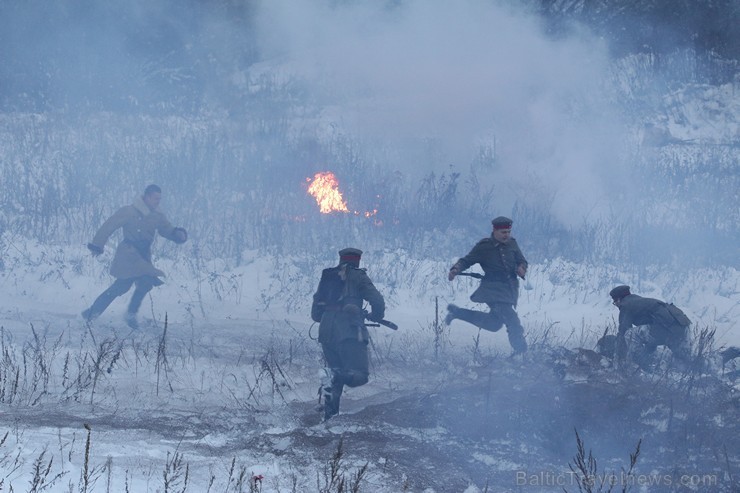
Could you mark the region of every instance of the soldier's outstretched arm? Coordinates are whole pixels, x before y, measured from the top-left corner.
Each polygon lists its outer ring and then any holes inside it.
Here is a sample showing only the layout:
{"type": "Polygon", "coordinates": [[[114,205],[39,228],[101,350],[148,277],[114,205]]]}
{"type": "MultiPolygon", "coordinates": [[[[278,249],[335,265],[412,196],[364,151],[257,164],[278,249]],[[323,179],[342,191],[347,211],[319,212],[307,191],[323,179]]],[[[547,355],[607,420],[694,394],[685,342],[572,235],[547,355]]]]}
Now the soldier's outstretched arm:
{"type": "Polygon", "coordinates": [[[451,268],[448,274],[448,280],[452,281],[455,277],[473,265],[482,261],[485,254],[485,246],[487,239],[483,239],[476,244],[467,255],[459,259],[451,268]]]}

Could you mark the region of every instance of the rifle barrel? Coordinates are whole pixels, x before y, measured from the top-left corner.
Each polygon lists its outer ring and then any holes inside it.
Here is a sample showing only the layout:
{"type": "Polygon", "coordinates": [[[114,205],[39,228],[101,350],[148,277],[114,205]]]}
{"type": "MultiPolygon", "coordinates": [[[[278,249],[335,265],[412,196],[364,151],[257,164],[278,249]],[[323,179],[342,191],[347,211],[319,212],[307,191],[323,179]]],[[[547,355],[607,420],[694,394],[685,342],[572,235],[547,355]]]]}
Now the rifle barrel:
{"type": "Polygon", "coordinates": [[[374,327],[379,325],[376,324],[382,325],[389,328],[393,330],[398,330],[398,325],[390,321],[384,319],[382,320],[371,320],[369,317],[369,313],[367,310],[363,310],[364,314],[366,320],[370,320],[375,323],[371,324],[364,324],[369,327],[374,327]]]}
{"type": "Polygon", "coordinates": [[[466,276],[478,279],[483,279],[483,275],[478,273],[472,273],[462,272],[456,275],[461,276],[466,276]]]}

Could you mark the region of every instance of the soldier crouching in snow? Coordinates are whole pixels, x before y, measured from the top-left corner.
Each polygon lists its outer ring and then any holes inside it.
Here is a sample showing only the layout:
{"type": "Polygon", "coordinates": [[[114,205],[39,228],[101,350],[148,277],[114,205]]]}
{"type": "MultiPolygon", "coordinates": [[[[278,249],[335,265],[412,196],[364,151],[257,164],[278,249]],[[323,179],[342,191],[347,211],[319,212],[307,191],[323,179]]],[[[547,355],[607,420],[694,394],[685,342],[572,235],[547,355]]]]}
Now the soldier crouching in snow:
{"type": "Polygon", "coordinates": [[[111,266],[110,273],[117,280],[95,300],[91,307],[82,312],[83,318],[89,322],[100,316],[114,299],[128,292],[132,285],[136,285],[125,316],[126,323],[133,329],[138,329],[137,313],[146,294],[154,287],[164,283],[158,278],[165,274],[153,266],[151,258],[151,246],[157,233],[167,239],[179,244],[187,242],[187,233],[185,229],[172,226],[165,216],[158,208],[161,198],[161,188],[153,184],[146,187],[143,196],[137,197],[132,205],[124,206],[111,216],[99,229],[88,248],[94,256],[102,254],[108,238],[121,227],[123,231],[123,239],[118,245],[111,266]]]}
{"type": "Polygon", "coordinates": [[[518,299],[519,283],[517,277],[524,279],[528,265],[515,239],[511,236],[512,220],[505,217],[498,217],[492,220],[492,235],[479,241],[467,255],[456,262],[449,271],[448,278],[451,282],[457,275],[478,262],[485,273],[479,287],[470,298],[474,302],[487,304],[490,309],[489,313],[461,308],[453,304],[448,305],[448,313],[445,320],[448,325],[455,319],[463,320],[488,331],[496,332],[506,324],[509,342],[515,353],[523,353],[528,349],[524,334],[524,330],[515,309],[518,299]]]}
{"type": "Polygon", "coordinates": [[[339,252],[340,260],[337,266],[323,270],[317,291],[313,297],[311,316],[314,321],[319,323],[319,339],[328,368],[326,377],[322,382],[320,391],[324,401],[324,420],[328,419],[338,413],[340,400],[344,386],[355,387],[368,383],[369,371],[368,347],[369,335],[364,323],[363,300],[369,301],[372,311],[367,317],[371,320],[383,320],[385,305],[383,297],[377,290],[363,268],[359,268],[362,251],[354,248],[346,248],[339,252]]]}
{"type": "Polygon", "coordinates": [[[686,363],[690,361],[691,354],[688,339],[688,328],[691,322],[681,310],[673,305],[653,298],[645,298],[631,293],[629,286],[621,285],[612,289],[609,294],[613,300],[613,304],[619,308],[619,318],[618,333],[616,339],[616,356],[618,361],[624,361],[627,354],[627,343],[625,335],[632,326],[647,326],[645,331],[631,338],[633,346],[630,351],[634,356],[635,362],[643,367],[660,345],[668,347],[676,358],[686,363]]]}

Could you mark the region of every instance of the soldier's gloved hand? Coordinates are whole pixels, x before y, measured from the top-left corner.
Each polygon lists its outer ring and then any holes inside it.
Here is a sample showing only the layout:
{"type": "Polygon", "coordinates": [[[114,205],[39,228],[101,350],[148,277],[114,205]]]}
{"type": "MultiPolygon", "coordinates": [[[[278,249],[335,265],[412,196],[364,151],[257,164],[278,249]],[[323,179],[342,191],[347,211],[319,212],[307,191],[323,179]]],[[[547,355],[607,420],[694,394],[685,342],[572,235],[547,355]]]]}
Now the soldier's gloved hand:
{"type": "Polygon", "coordinates": [[[179,244],[183,244],[184,243],[188,240],[188,236],[187,231],[183,228],[179,227],[175,227],[173,231],[174,235],[174,239],[175,243],[179,244]]]}
{"type": "Polygon", "coordinates": [[[453,266],[449,271],[448,276],[448,280],[451,281],[458,275],[460,271],[459,270],[456,266],[453,266]]]}
{"type": "Polygon", "coordinates": [[[373,312],[372,312],[368,314],[366,318],[371,321],[376,322],[378,322],[383,319],[384,314],[377,313],[373,312]]]}
{"type": "Polygon", "coordinates": [[[92,243],[88,243],[87,246],[88,250],[92,253],[93,256],[97,256],[103,253],[103,248],[96,245],[92,243]]]}
{"type": "Polygon", "coordinates": [[[526,267],[523,265],[519,265],[517,268],[517,274],[521,279],[525,279],[526,271],[526,267]]]}

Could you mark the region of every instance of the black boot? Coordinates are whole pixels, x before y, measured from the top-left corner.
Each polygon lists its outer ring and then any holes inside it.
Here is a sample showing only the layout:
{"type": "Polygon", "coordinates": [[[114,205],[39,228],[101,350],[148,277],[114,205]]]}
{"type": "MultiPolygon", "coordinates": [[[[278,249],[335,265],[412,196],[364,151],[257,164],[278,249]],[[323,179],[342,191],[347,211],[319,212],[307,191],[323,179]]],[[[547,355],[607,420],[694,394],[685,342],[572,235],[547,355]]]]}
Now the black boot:
{"type": "Polygon", "coordinates": [[[324,419],[325,421],[338,414],[340,402],[344,384],[336,371],[332,371],[331,385],[322,387],[324,400],[324,419]]]}
{"type": "Polygon", "coordinates": [[[513,355],[518,355],[527,352],[528,346],[523,334],[519,332],[513,331],[508,331],[508,338],[511,346],[513,350],[513,355]]]}
{"type": "Polygon", "coordinates": [[[85,309],[81,314],[81,315],[85,321],[89,323],[95,320],[101,314],[97,313],[92,312],[92,306],[91,308],[85,309]]]}
{"type": "Polygon", "coordinates": [[[129,327],[134,330],[138,330],[139,326],[136,312],[133,312],[127,311],[125,315],[124,316],[124,320],[129,327]]]}
{"type": "Polygon", "coordinates": [[[459,309],[459,307],[453,304],[449,304],[447,307],[448,312],[445,318],[445,324],[449,326],[455,318],[459,318],[457,316],[457,312],[459,309]]]}
{"type": "Polygon", "coordinates": [[[318,391],[318,396],[319,410],[323,410],[327,398],[331,397],[331,390],[332,374],[331,369],[325,368],[320,371],[320,385],[318,391]]]}

